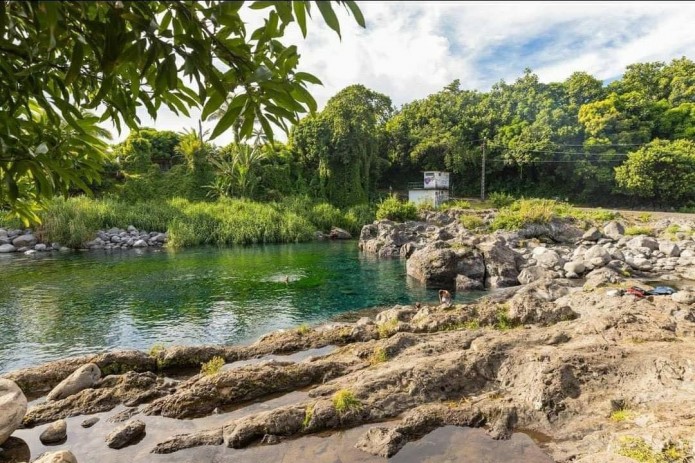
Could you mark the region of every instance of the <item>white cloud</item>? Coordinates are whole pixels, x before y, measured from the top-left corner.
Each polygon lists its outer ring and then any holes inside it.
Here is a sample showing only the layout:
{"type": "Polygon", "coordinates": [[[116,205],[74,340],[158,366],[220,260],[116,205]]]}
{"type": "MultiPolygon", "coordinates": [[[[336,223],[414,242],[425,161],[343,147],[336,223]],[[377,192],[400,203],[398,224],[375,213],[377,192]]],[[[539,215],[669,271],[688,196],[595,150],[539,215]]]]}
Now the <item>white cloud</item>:
{"type": "MultiPolygon", "coordinates": [[[[586,71],[603,80],[620,76],[627,64],[648,61],[667,61],[684,55],[695,48],[695,35],[691,33],[695,18],[695,4],[687,2],[480,2],[360,2],[367,24],[364,31],[345,13],[340,14],[342,41],[324,24],[315,8],[307,39],[303,39],[297,27],[289,27],[285,41],[298,44],[301,56],[300,67],[322,79],[324,87],[314,86],[310,89],[321,107],[336,92],[348,85],[359,83],[390,96],[396,105],[400,105],[439,90],[455,79],[460,79],[464,88],[486,90],[499,79],[510,81],[522,74],[524,67],[531,67],[544,82],[562,80],[575,71],[586,71]]],[[[178,130],[197,126],[197,111],[189,118],[181,118],[162,110],[155,124],[143,114],[143,123],[163,129],[178,130]]],[[[224,143],[230,140],[222,136],[216,142],[224,143]]]]}

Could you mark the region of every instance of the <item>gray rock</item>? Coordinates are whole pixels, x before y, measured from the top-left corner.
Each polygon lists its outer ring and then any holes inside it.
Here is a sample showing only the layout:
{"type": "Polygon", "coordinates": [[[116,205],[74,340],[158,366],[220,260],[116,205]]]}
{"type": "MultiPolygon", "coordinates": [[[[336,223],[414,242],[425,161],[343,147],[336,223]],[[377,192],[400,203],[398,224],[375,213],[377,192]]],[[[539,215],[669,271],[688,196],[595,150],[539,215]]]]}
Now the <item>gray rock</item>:
{"type": "Polygon", "coordinates": [[[89,428],[95,425],[100,419],[99,417],[92,417],[87,419],[86,419],[81,423],[81,427],[85,428],[89,428]]]}
{"type": "Polygon", "coordinates": [[[524,269],[519,273],[518,278],[519,284],[526,285],[543,278],[552,278],[553,273],[545,268],[538,266],[532,266],[524,269]]]}
{"type": "Polygon", "coordinates": [[[136,229],[133,225],[129,225],[127,228],[127,231],[130,232],[138,232],[137,227],[136,229]]]}
{"type": "Polygon", "coordinates": [[[347,240],[352,238],[351,234],[345,230],[341,228],[336,227],[332,227],[328,236],[332,239],[347,240]]]}
{"type": "Polygon", "coordinates": [[[407,442],[404,436],[397,430],[385,427],[373,427],[368,430],[361,437],[355,445],[356,448],[373,455],[381,457],[388,458],[396,454],[407,442]]]}
{"type": "Polygon", "coordinates": [[[158,233],[151,239],[155,242],[158,243],[162,243],[162,244],[167,242],[168,238],[166,233],[158,233]]]}
{"type": "Polygon", "coordinates": [[[110,433],[106,438],[107,446],[114,449],[119,449],[135,443],[138,439],[144,435],[146,426],[145,423],[139,420],[134,420],[120,426],[110,433]]]}
{"type": "Polygon", "coordinates": [[[11,380],[0,378],[0,444],[1,446],[21,424],[27,410],[27,401],[21,389],[11,380]]]}
{"type": "Polygon", "coordinates": [[[680,257],[691,258],[695,257],[695,251],[688,249],[684,249],[686,250],[682,250],[680,254],[680,257]]]}
{"type": "Polygon", "coordinates": [[[659,243],[653,238],[646,236],[641,235],[634,238],[627,242],[627,247],[634,249],[647,248],[651,250],[655,250],[659,249],[659,243]]]}
{"type": "Polygon", "coordinates": [[[536,260],[538,265],[547,269],[551,269],[562,266],[564,262],[557,252],[553,250],[548,250],[537,255],[536,260]]]}
{"type": "Polygon", "coordinates": [[[581,275],[586,269],[584,263],[580,261],[572,261],[565,264],[563,268],[568,274],[581,275]]]}
{"type": "Polygon", "coordinates": [[[659,245],[659,250],[663,253],[668,257],[680,257],[681,251],[677,244],[670,242],[661,242],[659,245]]]}
{"type": "Polygon", "coordinates": [[[623,236],[625,232],[624,226],[620,222],[612,221],[605,225],[603,230],[603,234],[609,237],[617,239],[623,236]]]}
{"type": "Polygon", "coordinates": [[[11,239],[6,235],[0,235],[0,245],[4,245],[11,244],[11,239]]]}
{"type": "Polygon", "coordinates": [[[13,239],[12,244],[16,247],[32,247],[36,244],[38,240],[31,234],[25,234],[17,237],[13,239]]]}
{"type": "Polygon", "coordinates": [[[33,463],[77,463],[77,459],[71,451],[65,450],[54,452],[49,452],[41,454],[33,463]]]}
{"type": "Polygon", "coordinates": [[[112,237],[111,235],[110,241],[117,244],[121,242],[122,240],[122,238],[118,235],[113,235],[112,237]]]}
{"type": "Polygon", "coordinates": [[[637,270],[648,271],[652,269],[653,265],[649,259],[640,255],[629,258],[627,258],[625,262],[632,268],[637,270]]]}
{"type": "Polygon", "coordinates": [[[695,303],[695,292],[683,290],[684,291],[679,291],[671,295],[672,300],[678,303],[687,304],[691,304],[695,303]]]}
{"type": "Polygon", "coordinates": [[[85,389],[94,387],[101,377],[101,372],[98,366],[93,363],[88,363],[78,369],[51,390],[47,397],[47,401],[52,401],[59,400],[79,392],[85,389]]]}
{"type": "Polygon", "coordinates": [[[597,241],[602,238],[603,235],[601,233],[596,227],[592,227],[584,233],[582,237],[582,240],[591,241],[597,241]]]}
{"type": "Polygon", "coordinates": [[[586,261],[590,263],[594,268],[601,267],[605,265],[611,261],[611,255],[603,246],[595,245],[587,250],[582,257],[586,261]]]}
{"type": "Polygon", "coordinates": [[[483,290],[484,288],[482,281],[472,279],[465,275],[457,275],[455,281],[455,287],[457,291],[464,291],[483,290]]]}
{"type": "Polygon", "coordinates": [[[16,250],[15,246],[14,246],[11,244],[3,244],[1,245],[0,246],[0,253],[8,253],[15,252],[16,250]]]}
{"type": "Polygon", "coordinates": [[[133,247],[139,248],[148,247],[147,241],[140,239],[133,243],[133,247]]]}
{"type": "Polygon", "coordinates": [[[114,227],[110,229],[105,232],[112,235],[116,235],[120,233],[122,231],[118,228],[114,227]]]}
{"type": "Polygon", "coordinates": [[[478,248],[483,252],[483,260],[485,268],[486,282],[485,280],[486,287],[495,288],[509,287],[518,285],[518,277],[519,273],[516,263],[516,254],[509,246],[504,238],[498,236],[487,242],[479,243],[478,248]]]}
{"type": "Polygon", "coordinates": [[[52,423],[41,433],[39,438],[42,443],[46,445],[60,443],[67,438],[67,422],[63,419],[61,419],[52,423]]]}
{"type": "Polygon", "coordinates": [[[47,250],[47,248],[46,244],[41,243],[34,245],[34,250],[39,252],[43,252],[47,250]]]}

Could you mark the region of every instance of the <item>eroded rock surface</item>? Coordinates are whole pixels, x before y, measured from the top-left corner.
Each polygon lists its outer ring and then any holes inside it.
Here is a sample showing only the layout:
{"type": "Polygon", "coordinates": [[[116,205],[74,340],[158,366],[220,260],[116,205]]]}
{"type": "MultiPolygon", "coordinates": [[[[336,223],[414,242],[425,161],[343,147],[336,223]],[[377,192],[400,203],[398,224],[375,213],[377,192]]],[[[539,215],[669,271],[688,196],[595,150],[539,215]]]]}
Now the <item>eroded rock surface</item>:
{"type": "Polygon", "coordinates": [[[27,410],[27,400],[19,387],[12,381],[5,379],[0,379],[0,444],[1,446],[21,424],[27,410]]]}

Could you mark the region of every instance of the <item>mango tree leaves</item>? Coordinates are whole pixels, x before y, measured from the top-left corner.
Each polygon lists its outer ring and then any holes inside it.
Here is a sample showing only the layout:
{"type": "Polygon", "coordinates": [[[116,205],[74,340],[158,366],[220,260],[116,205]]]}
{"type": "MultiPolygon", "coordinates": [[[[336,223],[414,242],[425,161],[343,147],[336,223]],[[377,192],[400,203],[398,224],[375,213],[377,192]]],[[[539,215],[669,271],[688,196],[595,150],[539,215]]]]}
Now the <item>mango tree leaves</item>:
{"type": "MultiPolygon", "coordinates": [[[[280,40],[287,26],[296,21],[304,36],[312,1],[256,1],[247,5],[267,18],[262,26],[253,32],[247,31],[242,15],[244,1],[179,1],[141,2],[23,2],[13,1],[0,3],[0,97],[0,209],[9,208],[19,212],[18,206],[76,186],[81,188],[98,175],[104,147],[90,141],[76,171],[72,152],[44,135],[46,125],[70,128],[65,132],[93,140],[94,123],[85,124],[84,109],[99,110],[102,121],[110,120],[120,129],[124,124],[132,128],[139,126],[138,108],[145,108],[153,118],[163,105],[176,113],[187,114],[190,107],[200,105],[206,118],[221,107],[226,109],[212,133],[216,137],[232,126],[239,126],[238,137],[249,137],[257,123],[271,138],[273,125],[285,129],[303,114],[315,111],[317,104],[307,90],[307,84],[321,82],[315,77],[297,70],[299,56],[296,47],[283,45],[280,40]],[[23,185],[36,185],[31,196],[23,185]],[[46,146],[45,153],[36,153],[36,146],[46,146]]],[[[364,18],[353,1],[315,2],[324,21],[339,34],[340,30],[334,4],[340,5],[364,27],[364,18]]]]}

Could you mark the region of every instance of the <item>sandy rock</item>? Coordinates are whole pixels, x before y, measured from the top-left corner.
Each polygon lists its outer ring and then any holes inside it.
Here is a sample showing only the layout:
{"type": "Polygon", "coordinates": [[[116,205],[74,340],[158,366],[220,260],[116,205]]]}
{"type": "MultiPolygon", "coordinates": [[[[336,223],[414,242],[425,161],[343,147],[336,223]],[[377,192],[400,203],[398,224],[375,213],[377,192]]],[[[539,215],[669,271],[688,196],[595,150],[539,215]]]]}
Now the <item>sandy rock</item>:
{"type": "Polygon", "coordinates": [[[47,396],[47,401],[52,401],[59,400],[79,392],[85,389],[94,387],[101,377],[101,372],[98,366],[92,362],[78,369],[56,386],[47,396]]]}
{"type": "Polygon", "coordinates": [[[552,277],[553,273],[546,268],[541,267],[537,266],[532,266],[524,269],[520,272],[518,278],[518,282],[523,285],[526,285],[540,279],[552,277]]]}
{"type": "Polygon", "coordinates": [[[399,432],[390,428],[382,427],[373,427],[363,434],[355,445],[355,447],[367,453],[377,456],[388,458],[394,455],[405,445],[406,441],[405,437],[399,432]]]}
{"type": "Polygon", "coordinates": [[[116,428],[105,439],[108,447],[115,449],[120,449],[134,443],[145,434],[145,430],[146,426],[145,423],[139,420],[134,420],[116,428]]]}
{"type": "Polygon", "coordinates": [[[27,400],[20,388],[14,382],[7,379],[0,379],[0,444],[1,446],[21,424],[27,409],[27,400]]]}
{"type": "Polygon", "coordinates": [[[33,463],[77,463],[77,460],[73,453],[67,450],[60,450],[62,451],[44,453],[38,457],[33,463]]]}
{"type": "Polygon", "coordinates": [[[55,444],[59,443],[63,441],[67,438],[67,424],[65,420],[61,419],[52,423],[41,433],[40,438],[41,442],[46,445],[55,444]]]}
{"type": "Polygon", "coordinates": [[[678,303],[685,304],[689,305],[695,303],[695,292],[691,291],[683,290],[675,293],[670,296],[672,300],[678,303]]]}

